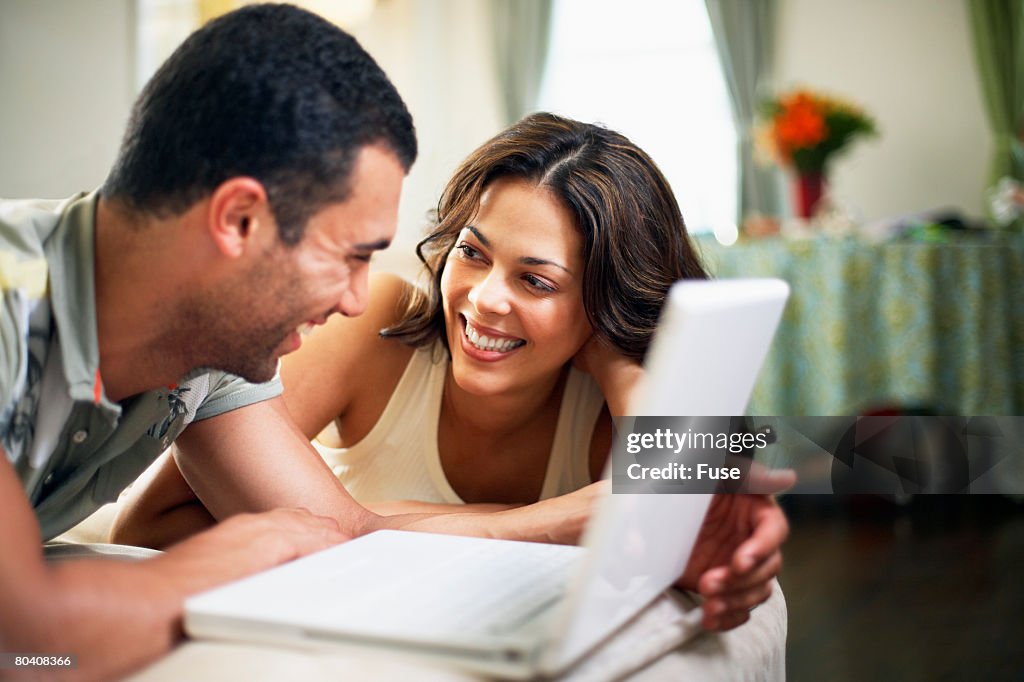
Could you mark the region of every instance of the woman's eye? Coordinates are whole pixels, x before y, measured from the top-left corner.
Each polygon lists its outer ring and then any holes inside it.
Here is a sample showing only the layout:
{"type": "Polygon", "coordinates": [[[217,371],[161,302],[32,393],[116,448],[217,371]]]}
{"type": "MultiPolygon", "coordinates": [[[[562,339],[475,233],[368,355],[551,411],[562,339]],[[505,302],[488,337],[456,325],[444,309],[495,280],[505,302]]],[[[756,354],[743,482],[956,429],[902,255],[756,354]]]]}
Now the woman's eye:
{"type": "Polygon", "coordinates": [[[555,288],[543,280],[533,275],[526,274],[528,275],[524,275],[524,280],[532,287],[538,290],[548,293],[554,292],[555,288]]]}
{"type": "Polygon", "coordinates": [[[460,251],[462,256],[469,259],[475,259],[480,256],[479,252],[475,248],[468,244],[462,243],[455,248],[460,251]]]}

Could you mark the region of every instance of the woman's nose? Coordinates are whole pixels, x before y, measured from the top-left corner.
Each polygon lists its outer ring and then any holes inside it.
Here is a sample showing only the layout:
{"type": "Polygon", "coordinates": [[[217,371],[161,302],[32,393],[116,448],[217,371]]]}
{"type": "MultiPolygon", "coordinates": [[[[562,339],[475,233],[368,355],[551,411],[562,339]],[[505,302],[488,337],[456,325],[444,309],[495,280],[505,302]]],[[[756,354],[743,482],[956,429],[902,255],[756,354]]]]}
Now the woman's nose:
{"type": "Polygon", "coordinates": [[[511,308],[508,288],[501,275],[493,270],[473,285],[468,295],[468,299],[478,313],[483,314],[489,313],[501,315],[509,313],[511,308]]]}

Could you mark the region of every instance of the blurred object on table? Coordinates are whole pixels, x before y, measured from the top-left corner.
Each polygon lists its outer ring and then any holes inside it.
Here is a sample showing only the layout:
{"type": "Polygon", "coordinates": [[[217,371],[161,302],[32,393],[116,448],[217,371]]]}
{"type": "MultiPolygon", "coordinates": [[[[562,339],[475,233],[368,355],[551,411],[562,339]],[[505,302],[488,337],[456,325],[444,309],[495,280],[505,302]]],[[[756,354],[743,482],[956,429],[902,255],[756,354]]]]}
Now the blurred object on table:
{"type": "Polygon", "coordinates": [[[760,237],[777,236],[780,232],[780,221],[776,218],[762,215],[758,213],[752,213],[744,219],[742,227],[742,233],[744,237],[758,238],[760,237]]]}

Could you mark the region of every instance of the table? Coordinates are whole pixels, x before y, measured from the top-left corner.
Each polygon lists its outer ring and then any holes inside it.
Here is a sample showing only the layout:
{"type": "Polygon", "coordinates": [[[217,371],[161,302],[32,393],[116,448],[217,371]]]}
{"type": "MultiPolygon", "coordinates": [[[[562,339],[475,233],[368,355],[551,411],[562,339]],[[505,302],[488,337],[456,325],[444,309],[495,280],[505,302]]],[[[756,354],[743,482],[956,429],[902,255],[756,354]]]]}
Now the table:
{"type": "Polygon", "coordinates": [[[717,277],[780,277],[792,286],[792,295],[748,409],[753,415],[854,415],[886,405],[923,406],[945,414],[986,415],[1020,415],[1024,409],[1024,239],[1018,236],[960,238],[944,243],[901,241],[870,243],[857,238],[819,235],[806,239],[766,238],[742,241],[728,248],[705,236],[696,240],[710,270],[717,277]]]}

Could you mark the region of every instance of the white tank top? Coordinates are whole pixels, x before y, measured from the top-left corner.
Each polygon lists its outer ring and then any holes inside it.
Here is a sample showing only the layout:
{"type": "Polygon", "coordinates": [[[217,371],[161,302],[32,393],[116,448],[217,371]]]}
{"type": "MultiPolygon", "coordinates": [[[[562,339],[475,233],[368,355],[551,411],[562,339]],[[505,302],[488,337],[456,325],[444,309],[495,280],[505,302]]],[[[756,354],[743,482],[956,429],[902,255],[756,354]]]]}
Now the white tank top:
{"type": "MultiPolygon", "coordinates": [[[[442,394],[449,363],[445,350],[437,344],[415,351],[382,414],[370,433],[350,448],[331,448],[314,439],[313,445],[352,496],[361,503],[401,500],[456,504],[464,502],[449,484],[442,467],[437,445],[437,434],[442,394]]],[[[555,435],[540,498],[545,499],[573,491],[590,483],[589,462],[590,443],[596,422],[604,403],[604,398],[591,376],[571,368],[560,406],[555,435]]]]}

